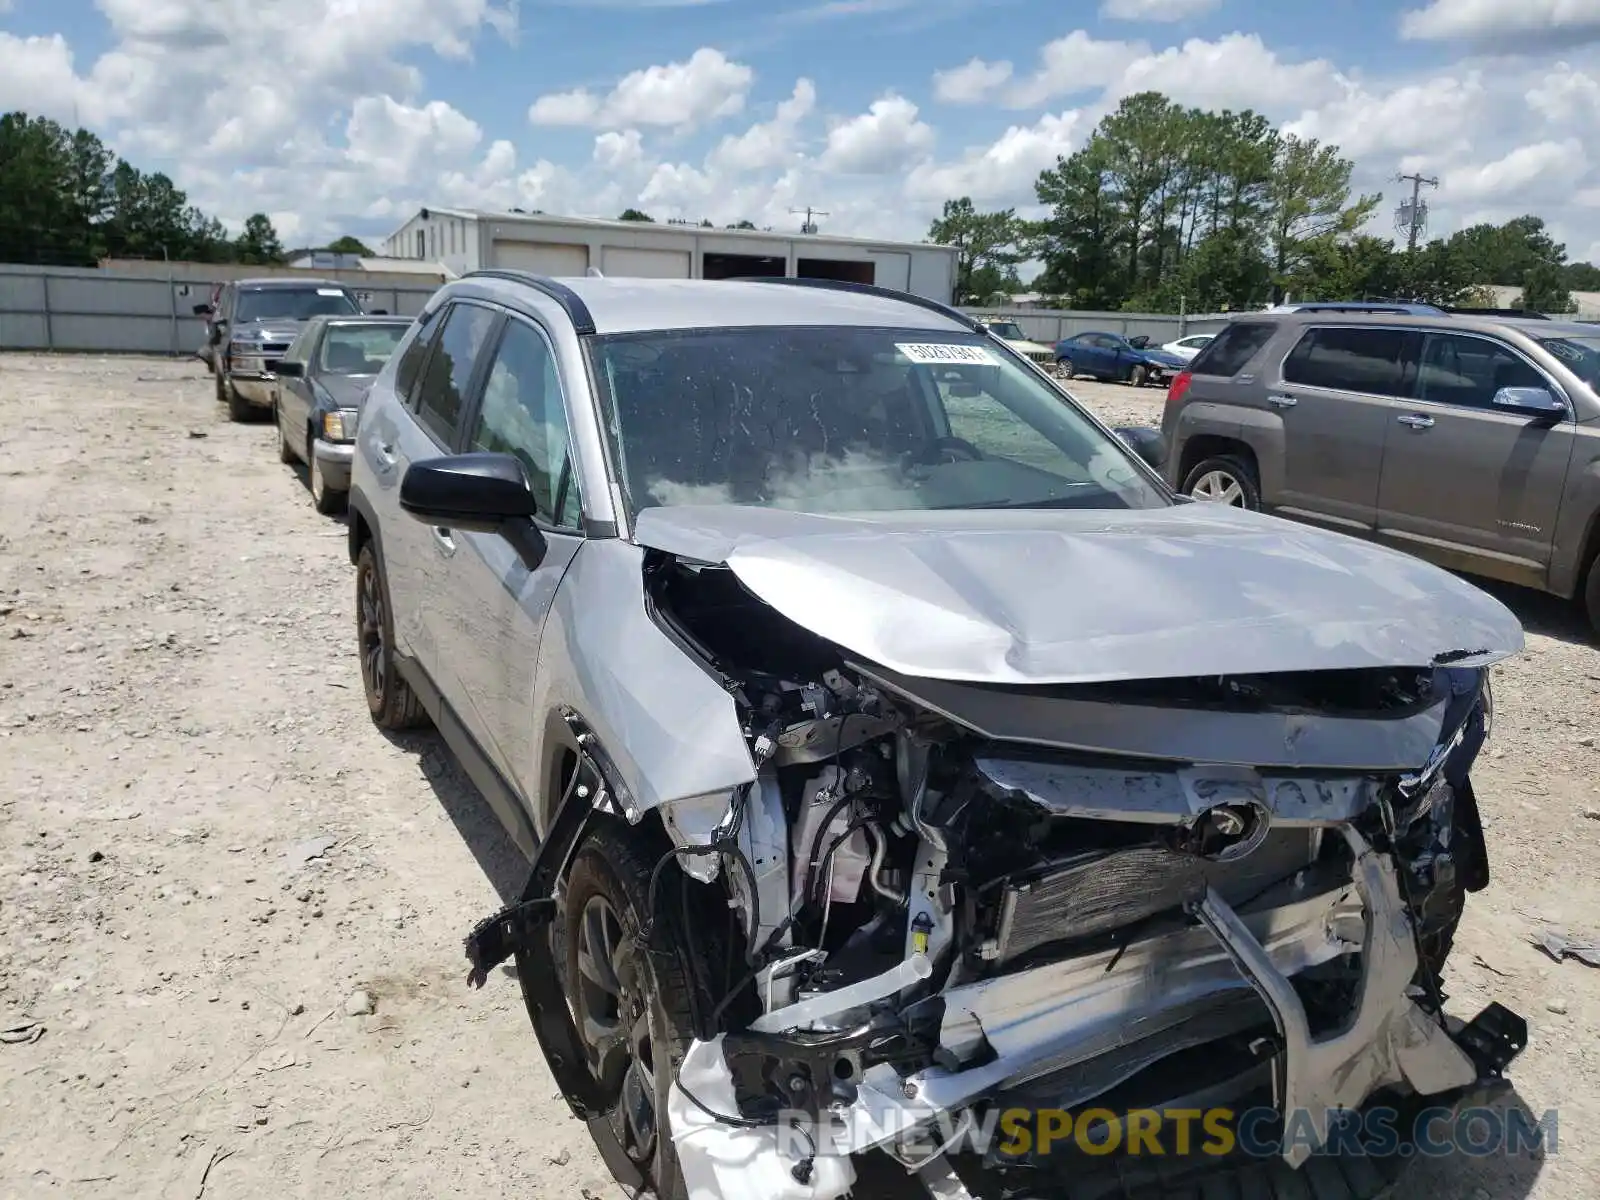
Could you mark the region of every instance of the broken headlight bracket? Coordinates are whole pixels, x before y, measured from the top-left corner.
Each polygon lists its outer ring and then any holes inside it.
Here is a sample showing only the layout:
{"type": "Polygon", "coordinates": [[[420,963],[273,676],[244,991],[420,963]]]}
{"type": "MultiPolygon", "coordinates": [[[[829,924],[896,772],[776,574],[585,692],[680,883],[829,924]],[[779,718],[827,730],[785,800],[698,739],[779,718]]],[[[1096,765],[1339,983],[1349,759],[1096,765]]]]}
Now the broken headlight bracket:
{"type": "Polygon", "coordinates": [[[770,1110],[751,1115],[754,1120],[774,1121],[783,1107],[805,1112],[814,1121],[822,1122],[831,1106],[854,1104],[860,1080],[871,1067],[885,1063],[914,1070],[925,1066],[934,1054],[934,1046],[906,1029],[898,1020],[883,1017],[851,1030],[816,1032],[797,1030],[782,1034],[743,1032],[724,1034],[723,1052],[737,1089],[747,1096],[760,1097],[771,1105],[770,1110]]]}

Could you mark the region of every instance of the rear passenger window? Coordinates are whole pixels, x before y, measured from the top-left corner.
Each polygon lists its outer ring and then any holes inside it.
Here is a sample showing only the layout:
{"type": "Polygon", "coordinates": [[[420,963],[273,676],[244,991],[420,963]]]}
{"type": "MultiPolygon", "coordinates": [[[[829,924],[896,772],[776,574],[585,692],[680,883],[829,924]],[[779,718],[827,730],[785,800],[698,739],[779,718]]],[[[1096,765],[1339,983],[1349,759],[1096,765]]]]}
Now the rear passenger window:
{"type": "Polygon", "coordinates": [[[402,401],[409,404],[424,363],[438,330],[438,314],[436,310],[420,319],[420,326],[402,354],[397,364],[394,385],[395,391],[402,401]]]}
{"type": "Polygon", "coordinates": [[[1278,326],[1262,323],[1236,323],[1230,325],[1204,346],[1189,368],[1192,373],[1205,375],[1230,377],[1238,373],[1273,337],[1278,326]]]}
{"type": "Polygon", "coordinates": [[[1417,374],[1416,399],[1477,408],[1491,408],[1494,394],[1504,387],[1529,387],[1549,389],[1550,383],[1530,364],[1507,348],[1488,339],[1451,334],[1428,334],[1424,342],[1417,374]]]}
{"type": "Polygon", "coordinates": [[[416,407],[419,421],[445,446],[454,445],[466,392],[480,351],[496,319],[495,311],[478,305],[457,302],[445,313],[434,353],[429,357],[418,392],[416,407]]]}
{"type": "Polygon", "coordinates": [[[1329,389],[1379,395],[1397,395],[1402,393],[1402,356],[1407,336],[1405,330],[1358,327],[1312,329],[1305,334],[1283,363],[1284,382],[1329,389]]]}

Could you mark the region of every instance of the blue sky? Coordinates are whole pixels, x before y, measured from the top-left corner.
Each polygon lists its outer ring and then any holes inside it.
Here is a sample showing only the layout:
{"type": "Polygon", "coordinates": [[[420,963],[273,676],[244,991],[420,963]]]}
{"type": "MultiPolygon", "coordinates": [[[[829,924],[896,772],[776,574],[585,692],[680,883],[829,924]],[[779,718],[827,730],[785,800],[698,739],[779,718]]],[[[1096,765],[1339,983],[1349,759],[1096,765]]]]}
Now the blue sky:
{"type": "Polygon", "coordinates": [[[90,126],[137,166],[168,171],[197,203],[233,224],[255,209],[269,211],[292,242],[347,232],[380,236],[421,203],[608,214],[634,204],[658,215],[788,224],[788,208],[809,203],[830,213],[823,227],[838,232],[920,237],[944,197],[970,192],[982,206],[1030,208],[1037,171],[1076,147],[1123,94],[1151,87],[1203,107],[1255,107],[1295,133],[1339,143],[1357,165],[1357,186],[1395,198],[1394,173],[1419,168],[1445,181],[1434,199],[1434,230],[1531,211],[1545,215],[1578,258],[1600,255],[1600,150],[1588,149],[1600,112],[1600,5],[1560,0],[1352,0],[1308,5],[1218,0],[534,0],[278,0],[0,0],[0,108],[22,108],[90,126]]]}

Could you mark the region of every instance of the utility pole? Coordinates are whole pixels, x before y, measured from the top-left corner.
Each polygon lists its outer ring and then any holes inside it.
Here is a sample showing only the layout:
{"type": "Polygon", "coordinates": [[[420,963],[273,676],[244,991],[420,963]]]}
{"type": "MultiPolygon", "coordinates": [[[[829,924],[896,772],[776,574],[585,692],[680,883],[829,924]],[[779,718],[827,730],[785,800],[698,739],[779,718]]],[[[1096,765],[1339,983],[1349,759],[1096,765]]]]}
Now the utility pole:
{"type": "Polygon", "coordinates": [[[816,233],[816,228],[812,220],[813,216],[826,216],[831,214],[820,210],[815,210],[809,205],[803,209],[795,208],[788,209],[791,214],[799,214],[803,212],[805,216],[805,221],[802,229],[802,233],[816,233]]]}
{"type": "Polygon", "coordinates": [[[1401,174],[1396,178],[1400,183],[1409,182],[1413,185],[1409,211],[1403,203],[1401,209],[1401,219],[1406,227],[1408,255],[1414,252],[1418,235],[1425,224],[1425,209],[1421,208],[1420,189],[1423,184],[1436,189],[1440,184],[1437,177],[1425,177],[1418,173],[1413,174],[1401,174]]]}

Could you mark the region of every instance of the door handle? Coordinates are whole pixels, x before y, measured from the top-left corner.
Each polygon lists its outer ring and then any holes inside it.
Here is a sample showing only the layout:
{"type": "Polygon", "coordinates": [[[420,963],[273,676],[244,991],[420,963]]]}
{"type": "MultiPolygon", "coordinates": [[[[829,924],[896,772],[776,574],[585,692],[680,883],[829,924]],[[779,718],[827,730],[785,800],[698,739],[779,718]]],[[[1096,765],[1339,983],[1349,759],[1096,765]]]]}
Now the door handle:
{"type": "Polygon", "coordinates": [[[1285,409],[1293,407],[1298,403],[1297,398],[1292,396],[1280,394],[1272,394],[1267,397],[1269,405],[1278,408],[1285,409]]]}
{"type": "Polygon", "coordinates": [[[451,532],[447,527],[433,526],[431,530],[433,538],[440,549],[446,556],[453,555],[456,549],[456,544],[453,539],[451,532]]]}
{"type": "Polygon", "coordinates": [[[1411,413],[1400,415],[1397,419],[1400,423],[1415,429],[1424,429],[1431,428],[1434,424],[1434,418],[1421,414],[1411,413]]]}

